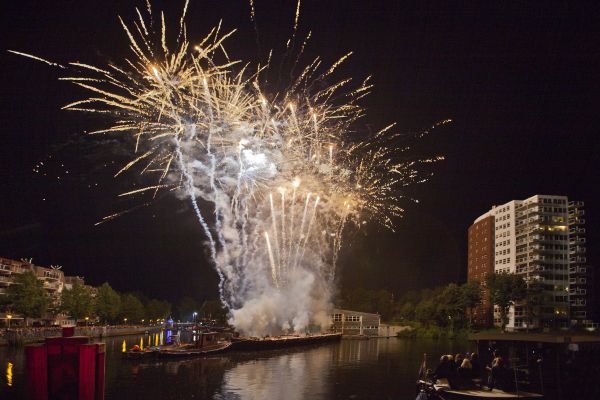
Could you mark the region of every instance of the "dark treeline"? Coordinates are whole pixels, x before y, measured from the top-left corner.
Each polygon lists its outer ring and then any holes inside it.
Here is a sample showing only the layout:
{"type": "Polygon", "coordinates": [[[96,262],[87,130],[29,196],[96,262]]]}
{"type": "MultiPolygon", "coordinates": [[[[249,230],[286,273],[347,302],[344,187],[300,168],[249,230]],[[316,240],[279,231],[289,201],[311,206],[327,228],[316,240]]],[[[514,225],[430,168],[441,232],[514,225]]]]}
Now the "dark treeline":
{"type": "Polygon", "coordinates": [[[457,328],[468,327],[470,323],[471,310],[481,302],[481,287],[479,282],[474,281],[461,285],[452,283],[446,286],[430,289],[425,289],[418,291],[410,291],[397,298],[390,292],[386,290],[368,290],[360,288],[343,292],[337,303],[340,307],[359,311],[379,313],[383,321],[400,323],[417,322],[425,326],[435,326],[457,328]]]}
{"type": "Polygon", "coordinates": [[[227,312],[222,306],[219,300],[210,300],[201,302],[189,297],[184,297],[174,311],[170,302],[164,300],[151,298],[140,292],[129,292],[121,293],[112,288],[109,283],[104,283],[98,287],[92,287],[75,281],[69,289],[65,287],[59,295],[50,295],[44,287],[44,282],[40,280],[30,271],[17,276],[14,283],[8,287],[5,296],[0,296],[0,311],[30,319],[38,319],[61,314],[70,319],[89,323],[128,324],[151,323],[171,317],[184,321],[191,321],[203,319],[210,319],[225,323],[227,312]]]}
{"type": "Polygon", "coordinates": [[[360,288],[343,291],[335,303],[343,308],[366,312],[379,313],[384,322],[407,324],[412,325],[415,329],[412,334],[434,336],[465,332],[473,328],[473,313],[476,307],[481,304],[483,297],[483,287],[487,287],[491,303],[497,306],[503,328],[507,322],[507,315],[509,308],[517,302],[524,305],[533,316],[535,306],[540,304],[540,293],[539,286],[535,282],[527,285],[521,276],[513,274],[489,274],[484,283],[472,281],[460,285],[453,283],[443,286],[415,291],[409,291],[397,297],[387,290],[368,290],[360,288]]]}
{"type": "Polygon", "coordinates": [[[26,318],[42,318],[49,315],[63,314],[68,317],[77,321],[85,320],[90,323],[97,321],[104,323],[124,323],[133,324],[154,321],[171,316],[172,305],[168,302],[163,300],[149,298],[141,293],[118,293],[107,282],[96,288],[76,282],[69,289],[64,288],[58,296],[54,297],[48,294],[44,288],[44,283],[31,272],[26,272],[16,277],[14,283],[8,287],[6,295],[0,299],[0,308],[9,313],[14,313],[26,318]]]}

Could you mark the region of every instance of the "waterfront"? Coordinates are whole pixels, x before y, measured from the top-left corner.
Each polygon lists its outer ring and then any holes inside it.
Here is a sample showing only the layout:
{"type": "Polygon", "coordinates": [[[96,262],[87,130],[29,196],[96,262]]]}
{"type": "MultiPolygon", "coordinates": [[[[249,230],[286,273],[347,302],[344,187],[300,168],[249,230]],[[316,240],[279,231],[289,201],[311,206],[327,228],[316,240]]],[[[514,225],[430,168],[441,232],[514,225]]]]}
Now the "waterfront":
{"type": "MultiPolygon", "coordinates": [[[[161,360],[124,360],[121,354],[124,339],[127,347],[156,340],[156,336],[139,335],[135,336],[107,338],[106,384],[105,399],[221,399],[225,400],[238,399],[414,399],[415,380],[424,352],[435,355],[429,358],[431,363],[439,354],[461,352],[473,350],[473,345],[465,341],[390,339],[350,340],[318,346],[309,346],[261,352],[235,352],[213,357],[173,361],[161,360]]],[[[2,371],[0,398],[16,399],[24,397],[24,348],[0,347],[0,356],[2,371]]]]}

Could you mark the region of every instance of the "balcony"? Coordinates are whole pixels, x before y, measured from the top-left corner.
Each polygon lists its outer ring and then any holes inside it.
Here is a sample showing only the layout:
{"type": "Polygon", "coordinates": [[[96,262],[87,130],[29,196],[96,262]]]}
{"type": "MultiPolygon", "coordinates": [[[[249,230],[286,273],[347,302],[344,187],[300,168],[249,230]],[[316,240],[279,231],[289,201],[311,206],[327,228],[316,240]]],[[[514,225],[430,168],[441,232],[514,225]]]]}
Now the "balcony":
{"type": "Polygon", "coordinates": [[[570,235],[574,235],[585,234],[586,232],[585,228],[577,227],[570,227],[569,229],[569,233],[570,235]]]}
{"type": "Polygon", "coordinates": [[[60,282],[44,281],[43,284],[44,288],[51,291],[57,291],[60,287],[60,282]]]}
{"type": "Polygon", "coordinates": [[[569,252],[570,255],[585,254],[586,252],[586,248],[581,246],[573,246],[575,247],[570,247],[569,252]]]}
{"type": "Polygon", "coordinates": [[[570,267],[569,270],[569,274],[586,274],[587,272],[587,271],[586,267],[570,267]]]}
{"type": "Polygon", "coordinates": [[[568,203],[568,207],[571,208],[577,208],[584,207],[584,202],[582,201],[569,201],[568,203]]]}
{"type": "Polygon", "coordinates": [[[574,237],[569,239],[569,244],[572,245],[582,245],[586,243],[586,239],[582,237],[574,237]]]}
{"type": "Polygon", "coordinates": [[[572,285],[585,285],[587,282],[587,278],[585,277],[569,277],[569,284],[572,285]]]}
{"type": "Polygon", "coordinates": [[[586,295],[586,289],[576,288],[570,288],[569,290],[569,294],[573,296],[582,296],[586,295]]]}
{"type": "Polygon", "coordinates": [[[573,218],[578,217],[585,215],[585,211],[581,209],[571,209],[568,214],[569,218],[573,218]]]}
{"type": "Polygon", "coordinates": [[[578,299],[577,301],[573,301],[570,303],[571,307],[584,307],[586,306],[586,302],[585,299],[578,299]]]}
{"type": "Polygon", "coordinates": [[[570,263],[586,263],[586,257],[580,256],[576,256],[574,257],[570,257],[569,260],[570,263]]]}
{"type": "Polygon", "coordinates": [[[581,218],[570,218],[568,219],[568,223],[570,226],[577,225],[584,225],[585,223],[585,219],[581,218]]]}

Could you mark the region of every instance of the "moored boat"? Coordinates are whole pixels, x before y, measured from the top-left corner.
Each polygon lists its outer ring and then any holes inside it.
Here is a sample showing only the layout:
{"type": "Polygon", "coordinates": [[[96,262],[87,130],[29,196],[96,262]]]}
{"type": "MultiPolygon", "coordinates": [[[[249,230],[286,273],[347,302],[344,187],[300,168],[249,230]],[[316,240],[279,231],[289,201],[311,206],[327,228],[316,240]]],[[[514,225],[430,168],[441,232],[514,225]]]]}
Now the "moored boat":
{"type": "Polygon", "coordinates": [[[447,380],[439,380],[434,383],[422,380],[418,381],[419,393],[417,397],[418,400],[471,400],[478,399],[503,400],[514,399],[533,400],[544,399],[542,394],[518,390],[514,391],[505,391],[497,389],[490,390],[482,387],[474,387],[462,389],[453,389],[448,385],[447,380]]]}
{"type": "Polygon", "coordinates": [[[171,346],[168,348],[159,348],[157,352],[160,357],[184,357],[203,356],[220,353],[228,350],[232,345],[232,343],[228,341],[218,341],[216,332],[211,332],[207,333],[200,333],[197,341],[193,343],[180,346],[171,346]]]}
{"type": "MultiPolygon", "coordinates": [[[[484,386],[479,374],[473,375],[473,366],[469,358],[462,359],[461,367],[455,367],[453,357],[447,355],[443,356],[435,371],[427,369],[427,355],[423,354],[423,360],[418,373],[419,379],[417,383],[417,400],[461,400],[484,399],[520,399],[535,400],[544,398],[543,394],[522,390],[524,383],[526,389],[530,384],[526,381],[518,381],[517,376],[517,370],[513,368],[512,373],[505,367],[502,359],[498,354],[494,353],[496,357],[492,367],[488,368],[493,386],[484,386]],[[514,381],[508,378],[510,376],[514,377],[514,381]]],[[[475,354],[471,354],[471,360],[478,361],[475,354]]],[[[455,358],[460,361],[459,355],[455,358]]]]}
{"type": "Polygon", "coordinates": [[[140,349],[139,347],[135,346],[135,347],[123,353],[126,359],[136,359],[145,358],[149,356],[154,355],[157,353],[158,349],[157,347],[151,347],[144,349],[140,349]]]}
{"type": "Polygon", "coordinates": [[[299,335],[287,335],[261,338],[253,337],[246,337],[232,338],[232,348],[235,350],[265,350],[282,348],[302,345],[306,345],[327,342],[336,341],[341,339],[341,333],[327,333],[325,334],[318,334],[301,336],[299,335]]]}
{"type": "Polygon", "coordinates": [[[232,343],[230,342],[221,342],[213,345],[201,347],[201,348],[193,346],[189,347],[176,348],[161,350],[158,351],[158,354],[162,357],[182,357],[203,356],[215,354],[225,352],[231,347],[232,343]]]}

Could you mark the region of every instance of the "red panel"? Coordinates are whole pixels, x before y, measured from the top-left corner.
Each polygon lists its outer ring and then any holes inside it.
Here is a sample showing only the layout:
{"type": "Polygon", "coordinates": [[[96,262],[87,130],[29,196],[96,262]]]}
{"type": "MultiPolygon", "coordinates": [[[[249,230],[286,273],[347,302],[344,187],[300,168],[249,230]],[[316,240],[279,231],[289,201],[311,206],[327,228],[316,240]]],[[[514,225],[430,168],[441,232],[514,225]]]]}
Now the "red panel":
{"type": "Polygon", "coordinates": [[[96,400],[104,400],[105,369],[105,343],[97,344],[96,365],[96,400]]]}
{"type": "Polygon", "coordinates": [[[27,398],[33,400],[44,400],[48,399],[48,380],[47,357],[46,347],[43,345],[32,345],[26,347],[26,384],[27,398]]]}
{"type": "Polygon", "coordinates": [[[93,344],[87,344],[79,346],[79,361],[78,400],[94,400],[95,396],[96,365],[96,355],[97,345],[93,344]]]}

